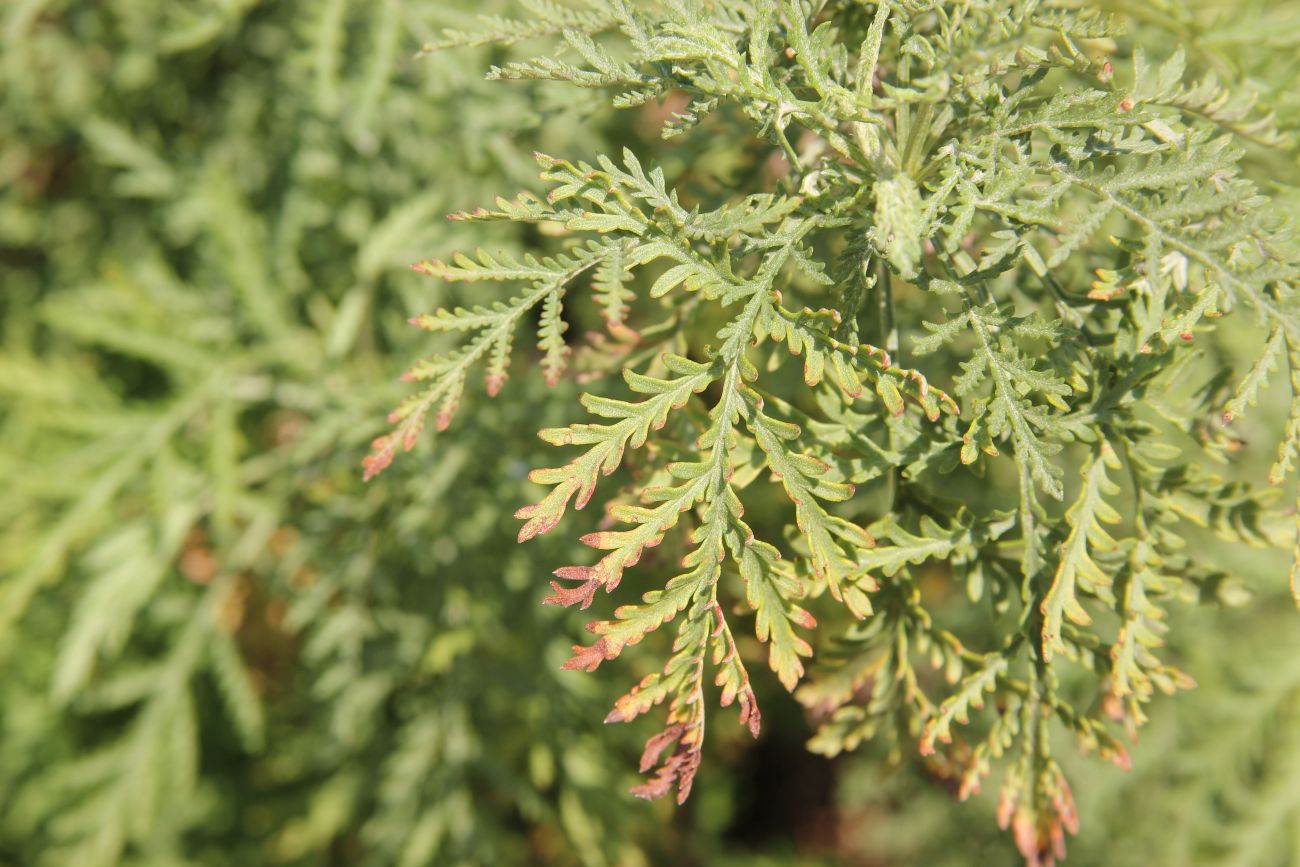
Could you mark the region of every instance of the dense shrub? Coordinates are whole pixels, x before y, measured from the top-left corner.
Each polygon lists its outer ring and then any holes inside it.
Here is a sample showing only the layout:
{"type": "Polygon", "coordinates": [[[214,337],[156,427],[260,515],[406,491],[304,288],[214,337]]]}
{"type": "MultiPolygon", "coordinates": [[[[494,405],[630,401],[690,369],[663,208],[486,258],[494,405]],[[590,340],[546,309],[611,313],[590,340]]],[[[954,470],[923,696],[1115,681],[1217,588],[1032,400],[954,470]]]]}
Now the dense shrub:
{"type": "MultiPolygon", "coordinates": [[[[616,3],[573,14],[539,0],[493,10],[439,0],[148,3],[21,2],[0,14],[0,329],[0,656],[0,861],[23,865],[308,864],[1013,863],[1016,844],[993,829],[996,792],[956,806],[957,780],[1008,738],[1013,796],[1022,787],[1020,849],[1033,858],[1067,820],[1056,779],[1071,778],[1082,823],[1070,864],[1293,864],[1300,795],[1294,763],[1300,683],[1294,614],[1282,610],[1293,518],[1265,490],[1275,442],[1296,443],[1286,371],[1294,349],[1295,124],[1300,120],[1295,4],[1099,3],[1111,19],[1037,10],[1044,27],[1014,29],[1037,3],[717,4],[702,12],[648,2],[636,27],[616,3]],[[550,570],[594,561],[577,536],[618,554],[617,524],[583,512],[521,547],[514,510],[545,495],[528,470],[565,464],[551,442],[595,437],[576,401],[610,416],[677,379],[676,411],[598,487],[614,519],[643,520],[634,503],[647,488],[695,484],[699,458],[730,465],[626,555],[623,602],[665,587],[694,543],[700,552],[668,589],[682,641],[657,633],[596,676],[563,670],[584,618],[541,603],[550,570]],[[723,695],[763,710],[760,741],[732,723],[711,726],[694,793],[682,808],[631,799],[641,725],[597,727],[630,671],[650,676],[615,718],[668,699],[674,726],[703,718],[692,684],[654,675],[673,652],[692,662],[722,636],[723,695]],[[494,326],[518,324],[509,383],[489,401],[457,371],[465,342],[409,327],[494,326]],[[438,436],[384,438],[383,415],[413,390],[395,374],[430,348],[436,401],[405,405],[452,421],[438,436]],[[1136,213],[1014,174],[1050,158],[1105,185],[1136,213]],[[890,176],[861,161],[876,143],[885,155],[903,117],[922,129],[890,176]],[[1068,732],[1134,762],[1131,773],[1074,759],[1068,732]],[[755,297],[766,345],[718,331],[755,297]],[[994,336],[984,382],[960,369],[981,329],[994,336]],[[372,471],[411,439],[416,450],[364,485],[359,463],[377,436],[372,471]],[[997,707],[1057,720],[1029,741],[997,707]],[[1158,579],[1116,564],[1147,546],[1161,555],[1158,579]],[[1095,624],[1086,628],[1060,587],[1065,563],[1095,624]],[[944,319],[954,340],[920,356],[915,339],[944,319]],[[1118,509],[1116,554],[1086,525],[1118,509]],[[1176,456],[1146,445],[1152,476],[1126,450],[1157,440],[1178,446],[1176,456]],[[760,401],[746,383],[778,340],[760,401]],[[940,39],[948,11],[966,6],[965,31],[940,39]],[[1154,686],[1191,684],[1199,690],[1148,704],[1154,686]],[[968,729],[956,724],[987,684],[993,692],[968,729]],[[584,268],[562,310],[556,274],[584,268]],[[524,287],[539,309],[497,308],[524,287]],[[998,392],[998,365],[1015,367],[1022,382],[998,392]],[[858,73],[880,35],[877,74],[858,73]],[[1006,148],[978,145],[1001,122],[1006,148]],[[1124,729],[1151,714],[1138,746],[1124,729]],[[951,162],[924,167],[954,138],[951,162]],[[1134,88],[1135,46],[1149,69],[1134,88]]],[[[630,644],[664,614],[630,608],[597,630],[630,644]]],[[[699,741],[690,736],[652,790],[689,787],[699,741]]],[[[590,572],[569,568],[552,595],[584,604],[593,589],[590,572]]],[[[509,353],[497,335],[478,346],[494,393],[509,353]]],[[[538,480],[578,489],[598,474],[594,466],[538,480]]],[[[554,501],[525,514],[533,535],[559,516],[554,501]]]]}

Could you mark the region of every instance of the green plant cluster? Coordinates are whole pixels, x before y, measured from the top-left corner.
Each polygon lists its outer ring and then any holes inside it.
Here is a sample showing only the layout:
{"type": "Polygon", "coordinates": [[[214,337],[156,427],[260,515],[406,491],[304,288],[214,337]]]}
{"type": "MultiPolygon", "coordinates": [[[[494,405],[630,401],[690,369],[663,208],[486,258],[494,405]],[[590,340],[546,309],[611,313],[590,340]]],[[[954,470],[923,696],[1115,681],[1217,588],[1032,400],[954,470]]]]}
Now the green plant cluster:
{"type": "MultiPolygon", "coordinates": [[[[356,465],[400,391],[395,364],[424,346],[404,321],[429,301],[428,281],[405,266],[431,248],[471,242],[444,214],[503,182],[526,183],[532,161],[516,155],[516,137],[567,150],[604,137],[599,127],[574,124],[575,105],[486,86],[478,70],[487,53],[416,59],[421,42],[463,13],[443,2],[157,3],[7,3],[0,15],[0,273],[0,479],[0,651],[7,674],[0,689],[0,863],[17,865],[346,864],[643,864],[691,834],[662,835],[632,805],[609,800],[627,744],[574,735],[604,699],[559,673],[566,642],[553,614],[533,604],[532,552],[511,550],[513,523],[499,502],[527,496],[519,469],[540,447],[529,429],[552,396],[540,385],[530,404],[487,406],[440,448],[436,468],[398,468],[382,488],[364,487],[356,465]]],[[[524,231],[496,239],[520,256],[533,242],[524,231]]]]}
{"type": "Polygon", "coordinates": [[[1284,2],[1096,2],[1107,18],[1035,3],[597,4],[543,0],[285,0],[19,0],[0,9],[0,651],[0,865],[653,865],[1014,864],[988,792],[959,808],[951,797],[983,756],[1022,788],[1017,811],[1059,823],[1042,771],[1058,767],[1073,782],[1082,826],[1069,863],[1289,865],[1299,860],[1300,776],[1292,770],[1300,713],[1294,616],[1283,610],[1289,517],[1260,491],[1289,410],[1287,321],[1255,321],[1249,296],[1230,308],[1215,261],[1286,315],[1288,295],[1240,245],[1295,215],[1300,11],[1284,2]],[[695,791],[682,808],[628,797],[645,730],[593,723],[634,717],[662,701],[672,713],[639,792],[695,791]],[[1082,731],[1110,750],[1148,715],[1130,773],[1077,759],[1068,742],[1082,731]],[[600,609],[613,586],[625,602],[574,655],[583,615],[540,604],[554,568],[553,601],[600,609]],[[1141,289],[1146,237],[1124,203],[1165,227],[1158,281],[1141,289]],[[579,672],[638,642],[616,664],[644,679],[633,693],[579,672]],[[744,710],[747,727],[702,725],[715,691],[744,710]],[[1189,343],[1162,324],[1206,301],[1189,343]],[[1269,547],[1227,554],[1199,525],[1269,547]],[[1178,244],[1203,246],[1209,259],[1164,269],[1178,244]],[[1045,174],[1049,157],[1115,197],[1045,174]],[[1190,675],[1200,687],[1170,702],[1146,699],[1190,675]],[[1061,650],[1040,606],[1057,586],[1061,650]],[[1153,483],[1128,454],[1145,442],[1153,483]],[[993,122],[1007,145],[976,147],[993,122]],[[1147,424],[1180,450],[1162,458],[1147,424]],[[1155,327],[1151,354],[1131,338],[1155,327]]]}
{"type": "Polygon", "coordinates": [[[1296,548],[1290,587],[1300,602],[1300,554],[1293,499],[1278,498],[1300,455],[1300,321],[1294,113],[1281,88],[1295,64],[1264,71],[1280,80],[1263,103],[1240,67],[1189,69],[1188,51],[1217,33],[1191,34],[1195,15],[1171,16],[1175,47],[1158,59],[1129,34],[1122,10],[1049,2],[630,2],[606,0],[581,11],[534,2],[526,19],[485,18],[480,31],[448,31],[432,50],[558,34],[558,50],[492,67],[492,79],[556,82],[609,94],[617,110],[671,101],[680,107],[661,123],[663,139],[706,134],[741,151],[728,184],[702,190],[690,170],[671,178],[651,150],[577,160],[537,153],[544,189],[456,215],[462,221],[537,225],[561,240],[550,256],[464,255],[416,266],[443,281],[523,284],[509,300],[422,315],[419,327],[474,335],[413,367],[406,377],[426,385],[398,406],[366,466],[372,476],[416,442],[430,412],[439,431],[452,424],[471,370],[482,364],[489,395],[503,386],[519,324],[535,318],[542,373],[558,382],[572,353],[564,310],[586,288],[605,313],[608,334],[588,344],[615,374],[581,397],[590,420],[541,430],[545,442],[578,451],[529,475],[546,492],[519,511],[521,543],[551,531],[602,491],[604,519],[580,540],[599,554],[556,571],[549,602],[586,609],[645,558],[657,587],[588,626],[596,639],[576,648],[566,667],[591,671],[662,628],[674,633],[665,663],[615,702],[606,722],[628,722],[666,703],[666,725],[646,742],[637,796],[687,798],[700,768],[711,682],[755,737],[762,718],[737,628],[748,608],[775,675],[821,722],[811,747],[830,756],[879,736],[926,756],[964,799],[1000,770],[998,818],[1029,865],[1052,865],[1080,824],[1055,733],[1124,768],[1152,697],[1195,685],[1165,650],[1169,608],[1183,602],[1231,602],[1245,591],[1225,547],[1296,548]],[[1275,459],[1265,478],[1218,472],[1244,444],[1236,432],[1280,369],[1291,390],[1283,430],[1258,429],[1275,459]],[[979,632],[934,605],[925,572],[935,561],[983,617],[979,632]],[[1218,557],[1195,556],[1188,546],[1219,539],[1218,557]],[[1258,331],[1244,359],[1227,342],[1258,331]],[[828,649],[806,673],[812,636],[828,649]]]}

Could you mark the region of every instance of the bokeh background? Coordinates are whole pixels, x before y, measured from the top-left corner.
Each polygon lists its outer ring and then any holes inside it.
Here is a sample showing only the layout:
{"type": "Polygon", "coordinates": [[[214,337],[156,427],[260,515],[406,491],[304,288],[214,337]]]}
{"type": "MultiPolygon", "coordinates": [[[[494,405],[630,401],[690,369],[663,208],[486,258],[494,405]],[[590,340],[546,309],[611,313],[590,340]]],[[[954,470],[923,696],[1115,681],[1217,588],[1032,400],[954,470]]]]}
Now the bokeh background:
{"type": "MultiPolygon", "coordinates": [[[[629,797],[645,727],[599,725],[620,688],[653,662],[635,653],[596,675],[559,671],[584,617],[540,605],[551,566],[577,561],[565,533],[517,547],[512,510],[535,495],[524,474],[546,459],[535,429],[572,420],[576,384],[550,389],[520,371],[496,401],[477,395],[450,430],[363,485],[358,464],[404,390],[396,376],[433,343],[405,320],[440,305],[474,299],[475,286],[450,289],[405,268],[411,261],[473,247],[543,249],[548,240],[521,226],[466,227],[442,217],[536,184],[533,149],[584,159],[624,145],[725,185],[729,164],[705,137],[663,145],[653,113],[611,113],[590,93],[484,82],[483,71],[511,49],[478,47],[416,57],[441,28],[510,4],[443,0],[11,0],[0,5],[0,718],[0,865],[536,865],[1015,865],[986,796],[960,805],[914,756],[891,756],[882,745],[830,760],[805,752],[809,721],[772,678],[758,677],[766,731],[756,744],[726,713],[715,714],[705,766],[685,807],[629,797]]],[[[1242,579],[1219,605],[1177,613],[1174,651],[1202,688],[1157,705],[1129,773],[1081,760],[1070,767],[1085,830],[1071,845],[1070,865],[1292,865],[1300,863],[1300,619],[1285,596],[1285,558],[1265,555],[1235,563],[1242,579]]],[[[1156,4],[1110,4],[1160,20],[1149,54],[1187,40],[1228,74],[1268,82],[1283,112],[1298,113],[1300,10],[1295,2],[1228,3],[1232,25],[1194,33],[1156,4]]],[[[1258,478],[1271,456],[1242,448],[1227,471],[1258,478]]],[[[1275,425],[1283,398],[1280,381],[1256,422],[1275,425]]]]}

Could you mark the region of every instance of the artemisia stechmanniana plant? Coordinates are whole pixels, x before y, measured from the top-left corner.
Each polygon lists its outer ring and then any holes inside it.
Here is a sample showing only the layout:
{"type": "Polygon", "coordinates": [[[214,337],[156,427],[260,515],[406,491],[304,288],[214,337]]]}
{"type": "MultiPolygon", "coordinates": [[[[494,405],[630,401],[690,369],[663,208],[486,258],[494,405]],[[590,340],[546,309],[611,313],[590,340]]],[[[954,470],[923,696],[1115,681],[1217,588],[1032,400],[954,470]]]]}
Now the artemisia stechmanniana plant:
{"type": "MultiPolygon", "coordinates": [[[[609,335],[588,340],[586,355],[622,370],[622,381],[581,397],[590,419],[539,433],[565,456],[530,477],[547,491],[519,512],[521,542],[558,527],[568,509],[605,497],[606,527],[583,537],[595,562],[558,568],[548,602],[585,608],[669,536],[685,553],[676,569],[655,558],[663,587],[595,622],[567,665],[590,671],[670,622],[675,635],[666,664],[617,701],[608,720],[628,721],[667,702],[667,726],[647,743],[637,795],[687,797],[700,762],[709,679],[755,735],[761,718],[737,639],[736,601],[746,600],[775,674],[821,721],[812,747],[832,754],[879,733],[913,742],[968,795],[998,763],[1005,769],[999,816],[1030,864],[1052,864],[1077,824],[1069,786],[1051,751],[1053,726],[1116,764],[1129,761],[1115,730],[1136,730],[1152,695],[1192,684],[1160,655],[1165,607],[1176,598],[1218,599],[1229,585],[1222,569],[1187,554],[1187,540],[1206,533],[1252,545],[1288,544],[1269,487],[1224,481],[1205,467],[1237,443],[1229,429],[1280,366],[1300,395],[1300,316],[1295,297],[1297,247],[1279,210],[1243,170],[1245,148],[1292,149],[1291,137],[1247,96],[1187,73],[1181,52],[1155,64],[1127,44],[1119,21],[1077,3],[994,0],[596,2],[580,10],[533,0],[527,20],[485,19],[482,33],[448,32],[445,46],[557,36],[556,53],[492,69],[494,79],[548,79],[609,92],[618,108],[674,103],[665,139],[705,126],[695,154],[727,153],[738,187],[719,195],[675,188],[650,152],[600,156],[590,163],[537,154],[546,197],[526,193],[454,219],[533,222],[565,240],[552,254],[515,258],[483,252],[415,266],[439,280],[513,284],[505,298],[418,317],[418,327],[464,335],[457,348],[418,363],[406,376],[422,388],[399,407],[365,467],[372,476],[414,443],[430,414],[439,430],[451,423],[471,375],[500,390],[522,325],[536,328],[542,375],[558,382],[572,362],[565,304],[585,292],[604,315],[609,335]],[[972,647],[931,613],[918,576],[937,562],[988,618],[991,641],[972,647]],[[1225,314],[1257,322],[1263,341],[1245,364],[1213,341],[1225,314]],[[743,504],[772,482],[784,493],[786,533],[748,521],[743,504]],[[813,601],[848,622],[808,677],[813,601]],[[1062,689],[1062,661],[1069,661],[1074,689],[1062,689]]],[[[1270,482],[1283,483],[1300,452],[1300,400],[1294,402],[1270,482]]]]}

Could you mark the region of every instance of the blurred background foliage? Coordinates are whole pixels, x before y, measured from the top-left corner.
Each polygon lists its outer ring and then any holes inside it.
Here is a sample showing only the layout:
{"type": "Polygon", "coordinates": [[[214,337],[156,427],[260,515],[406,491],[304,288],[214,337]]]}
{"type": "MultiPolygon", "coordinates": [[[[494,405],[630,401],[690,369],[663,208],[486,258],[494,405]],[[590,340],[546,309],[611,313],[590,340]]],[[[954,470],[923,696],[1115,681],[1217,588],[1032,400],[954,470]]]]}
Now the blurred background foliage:
{"type": "MultiPolygon", "coordinates": [[[[992,804],[956,805],[944,784],[911,757],[896,766],[871,746],[832,762],[806,753],[807,720],[771,678],[760,678],[767,726],[758,744],[726,721],[715,728],[695,796],[680,810],[627,796],[643,731],[596,725],[623,681],[558,670],[584,618],[540,606],[549,564],[575,562],[562,538],[517,548],[512,509],[531,498],[525,471],[542,462],[536,428],[570,421],[576,384],[551,390],[519,372],[502,400],[476,399],[452,429],[367,487],[358,462],[403,390],[394,376],[431,344],[405,318],[464,297],[403,267],[420,258],[478,245],[521,251],[546,242],[522,227],[495,227],[490,238],[442,216],[535,183],[534,148],[581,159],[628,144],[700,183],[726,184],[732,152],[708,135],[664,146],[652,121],[608,112],[571,91],[484,83],[481,73],[506,50],[473,49],[416,58],[421,43],[487,9],[468,0],[102,0],[10,0],[0,11],[0,665],[0,863],[16,865],[785,865],[1014,864],[1017,856],[991,821],[992,804]]],[[[1300,864],[1300,629],[1285,605],[1284,566],[1265,557],[1240,566],[1252,592],[1237,611],[1186,611],[1176,648],[1203,688],[1160,707],[1128,774],[1082,761],[1073,773],[1085,831],[1071,846],[1071,865],[1300,864]]],[[[1300,114],[1300,10],[1295,2],[1212,4],[1102,3],[1144,20],[1148,55],[1189,43],[1195,63],[1256,84],[1293,126],[1300,114]]],[[[1240,472],[1261,474],[1270,456],[1242,450],[1240,472]]]]}

